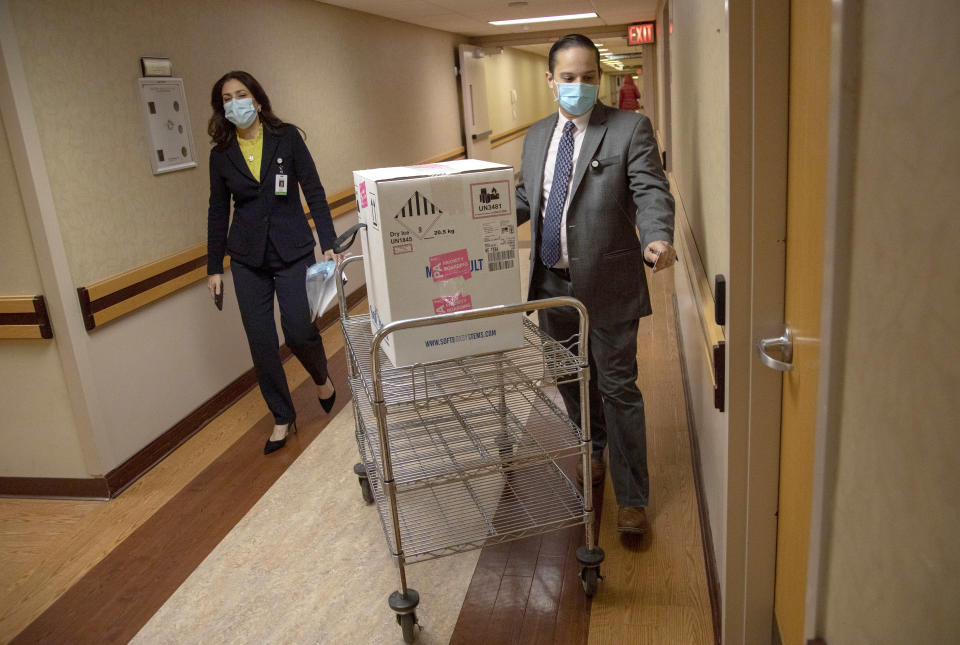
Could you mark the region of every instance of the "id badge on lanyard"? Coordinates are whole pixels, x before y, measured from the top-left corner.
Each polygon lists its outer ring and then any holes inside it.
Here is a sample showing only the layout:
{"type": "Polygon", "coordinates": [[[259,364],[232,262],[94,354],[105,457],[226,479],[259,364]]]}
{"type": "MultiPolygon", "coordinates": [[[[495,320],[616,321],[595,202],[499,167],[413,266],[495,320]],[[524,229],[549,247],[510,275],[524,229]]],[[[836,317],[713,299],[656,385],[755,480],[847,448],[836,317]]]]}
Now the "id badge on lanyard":
{"type": "Polygon", "coordinates": [[[275,196],[286,196],[288,193],[288,178],[284,171],[282,164],[282,158],[278,158],[277,161],[279,167],[279,171],[277,175],[275,175],[275,196]]]}

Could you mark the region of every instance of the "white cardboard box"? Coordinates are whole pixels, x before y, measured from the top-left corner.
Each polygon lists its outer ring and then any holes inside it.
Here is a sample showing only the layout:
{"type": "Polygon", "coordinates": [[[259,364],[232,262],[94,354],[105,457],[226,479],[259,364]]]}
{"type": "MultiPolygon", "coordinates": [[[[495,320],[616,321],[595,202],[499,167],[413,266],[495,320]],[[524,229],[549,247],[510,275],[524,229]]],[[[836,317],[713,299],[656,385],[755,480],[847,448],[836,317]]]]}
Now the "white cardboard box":
{"type": "MultiPolygon", "coordinates": [[[[473,159],[434,164],[353,171],[360,222],[368,225],[361,233],[371,323],[374,332],[389,322],[521,301],[512,167],[473,159]]],[[[519,347],[522,343],[522,313],[405,330],[390,335],[382,346],[394,366],[450,359],[519,347]]]]}

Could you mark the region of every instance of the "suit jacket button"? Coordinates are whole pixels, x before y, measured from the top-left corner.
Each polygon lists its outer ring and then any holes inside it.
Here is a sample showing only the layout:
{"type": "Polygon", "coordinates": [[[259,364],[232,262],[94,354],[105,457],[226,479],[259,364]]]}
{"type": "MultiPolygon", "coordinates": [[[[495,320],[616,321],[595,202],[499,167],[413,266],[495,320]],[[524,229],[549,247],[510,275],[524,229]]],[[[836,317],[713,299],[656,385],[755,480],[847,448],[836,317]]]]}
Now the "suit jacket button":
{"type": "Polygon", "coordinates": [[[599,167],[599,163],[597,160],[593,160],[591,163],[591,167],[594,168],[595,168],[599,167]]]}

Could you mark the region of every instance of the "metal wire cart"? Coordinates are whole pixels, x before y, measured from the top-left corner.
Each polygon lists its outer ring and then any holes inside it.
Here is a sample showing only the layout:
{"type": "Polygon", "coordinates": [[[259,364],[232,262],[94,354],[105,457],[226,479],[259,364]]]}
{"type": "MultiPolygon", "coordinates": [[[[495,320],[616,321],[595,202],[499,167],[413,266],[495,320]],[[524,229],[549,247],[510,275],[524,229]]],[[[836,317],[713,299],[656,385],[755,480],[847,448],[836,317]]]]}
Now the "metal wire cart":
{"type": "Polygon", "coordinates": [[[576,550],[584,592],[591,597],[596,590],[604,551],[594,544],[590,451],[586,308],[575,298],[559,298],[396,321],[372,334],[369,315],[348,316],[341,275],[347,264],[362,258],[354,255],[339,266],[336,278],[344,336],[349,358],[356,438],[361,461],[354,467],[365,502],[376,504],[388,546],[399,569],[400,588],[388,598],[407,643],[415,641],[419,592],[407,586],[406,565],[498,543],[578,525],[585,526],[585,544],[576,550]],[[579,336],[570,343],[575,353],[541,332],[529,319],[523,316],[524,342],[518,349],[397,368],[391,366],[380,345],[389,334],[403,329],[510,314],[561,306],[575,307],[580,313],[579,336]],[[580,428],[544,392],[544,387],[579,381],[583,405],[580,428]],[[582,492],[560,469],[556,460],[573,454],[581,458],[584,474],[582,492]]]}

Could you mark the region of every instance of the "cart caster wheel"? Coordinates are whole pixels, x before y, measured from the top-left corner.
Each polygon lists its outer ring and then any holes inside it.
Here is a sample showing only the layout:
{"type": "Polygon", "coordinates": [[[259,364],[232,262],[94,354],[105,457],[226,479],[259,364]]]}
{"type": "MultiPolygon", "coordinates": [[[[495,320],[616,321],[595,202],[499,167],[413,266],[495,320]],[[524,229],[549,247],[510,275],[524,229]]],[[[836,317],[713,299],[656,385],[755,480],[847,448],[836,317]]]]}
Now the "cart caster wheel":
{"type": "Polygon", "coordinates": [[[415,626],[417,622],[415,613],[410,613],[408,614],[397,615],[397,619],[402,631],[402,636],[405,643],[411,643],[415,642],[417,634],[416,635],[415,626]]]}
{"type": "Polygon", "coordinates": [[[577,548],[576,553],[576,558],[581,566],[580,575],[586,597],[593,597],[597,589],[598,581],[603,578],[599,573],[599,565],[603,562],[605,555],[603,551],[600,547],[596,546],[592,549],[588,549],[585,545],[577,548]]]}
{"type": "Polygon", "coordinates": [[[580,575],[585,595],[591,599],[597,591],[598,581],[601,577],[599,574],[599,569],[595,567],[582,568],[580,575]]]}
{"type": "Polygon", "coordinates": [[[415,625],[418,625],[415,610],[419,603],[419,595],[417,591],[409,587],[406,594],[402,594],[398,591],[393,592],[390,596],[388,602],[391,609],[397,613],[396,619],[401,628],[404,642],[409,643],[413,643],[416,638],[415,625]]]}
{"type": "Polygon", "coordinates": [[[370,483],[368,478],[364,477],[359,479],[360,486],[363,500],[368,504],[373,504],[375,500],[370,483]]]}
{"type": "Polygon", "coordinates": [[[358,481],[360,486],[363,499],[367,504],[371,504],[375,501],[366,471],[365,466],[361,463],[356,463],[353,468],[354,473],[358,476],[358,481]]]}

